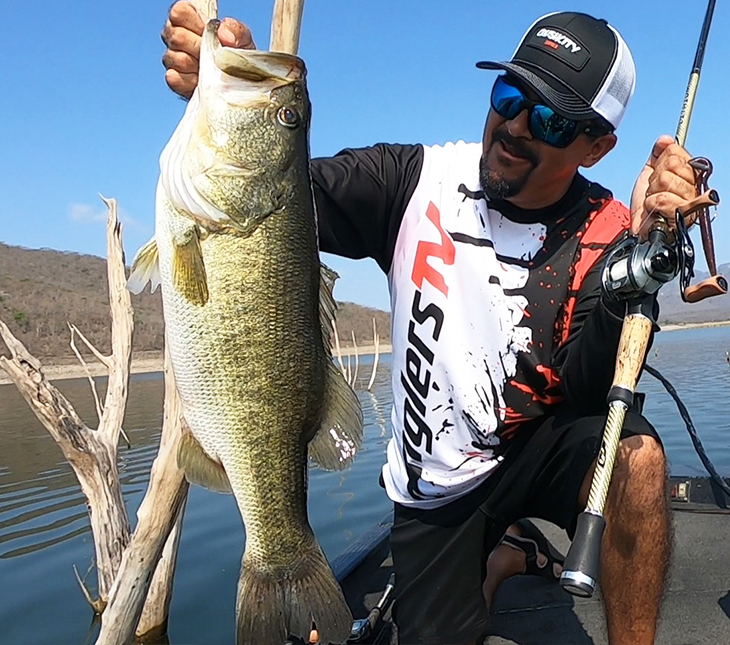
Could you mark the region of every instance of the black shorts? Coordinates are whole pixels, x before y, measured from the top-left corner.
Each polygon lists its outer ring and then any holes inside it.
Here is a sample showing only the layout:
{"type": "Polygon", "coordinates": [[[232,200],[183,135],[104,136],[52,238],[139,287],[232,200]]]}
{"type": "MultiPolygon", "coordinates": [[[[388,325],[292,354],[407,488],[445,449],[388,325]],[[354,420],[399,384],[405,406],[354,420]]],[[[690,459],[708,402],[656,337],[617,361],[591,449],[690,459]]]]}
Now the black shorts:
{"type": "MultiPolygon", "coordinates": [[[[499,542],[510,524],[523,517],[543,518],[567,530],[572,536],[577,516],[583,509],[578,507],[579,492],[587,472],[598,453],[606,416],[579,417],[564,410],[553,416],[540,418],[520,430],[505,454],[504,462],[475,490],[442,507],[425,510],[395,504],[394,524],[391,535],[391,547],[396,577],[395,619],[398,629],[400,645],[448,645],[472,642],[486,633],[488,616],[482,591],[488,555],[499,542]]],[[[660,441],[655,430],[641,414],[629,412],[626,416],[622,438],[638,435],[649,435],[660,441]]]]}

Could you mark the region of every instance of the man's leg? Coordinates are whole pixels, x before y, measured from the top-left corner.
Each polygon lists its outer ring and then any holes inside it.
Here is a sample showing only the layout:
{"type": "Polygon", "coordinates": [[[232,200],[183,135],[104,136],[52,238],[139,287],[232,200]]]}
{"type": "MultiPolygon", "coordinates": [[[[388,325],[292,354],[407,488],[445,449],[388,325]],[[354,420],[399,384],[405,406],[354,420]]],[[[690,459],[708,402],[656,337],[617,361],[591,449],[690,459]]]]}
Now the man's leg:
{"type": "MultiPolygon", "coordinates": [[[[657,623],[670,556],[671,526],[666,491],[666,461],[661,447],[653,437],[638,435],[621,440],[612,478],[605,512],[607,525],[602,541],[601,558],[601,590],[604,600],[609,640],[611,645],[654,645],[657,623]]],[[[592,467],[583,483],[580,500],[583,507],[587,501],[593,473],[592,467]]]]}
{"type": "Polygon", "coordinates": [[[485,482],[481,487],[441,507],[425,510],[395,505],[394,522],[391,532],[390,543],[396,582],[396,596],[393,614],[397,626],[400,645],[470,645],[481,642],[478,636],[487,632],[488,615],[481,593],[488,551],[498,542],[505,530],[505,525],[492,522],[480,509],[481,502],[488,494],[490,482],[485,482]]]}
{"type": "MultiPolygon", "coordinates": [[[[517,549],[500,542],[488,557],[486,578],[482,589],[488,609],[490,613],[495,593],[501,584],[507,579],[524,573],[527,565],[527,555],[525,551],[517,549]]],[[[535,563],[540,567],[548,567],[548,554],[538,550],[535,563]]],[[[505,534],[520,537],[521,532],[518,524],[511,524],[505,534]]],[[[558,577],[563,568],[560,564],[555,563],[551,575],[558,577]]]]}

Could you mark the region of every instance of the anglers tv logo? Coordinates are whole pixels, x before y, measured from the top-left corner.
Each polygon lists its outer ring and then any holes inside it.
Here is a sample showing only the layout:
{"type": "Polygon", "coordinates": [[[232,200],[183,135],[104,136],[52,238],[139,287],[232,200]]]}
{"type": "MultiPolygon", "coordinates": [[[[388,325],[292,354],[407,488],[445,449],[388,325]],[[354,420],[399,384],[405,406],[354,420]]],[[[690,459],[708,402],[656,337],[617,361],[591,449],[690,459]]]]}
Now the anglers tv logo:
{"type": "Polygon", "coordinates": [[[545,38],[546,40],[544,44],[557,50],[560,45],[574,54],[578,53],[582,49],[576,42],[564,34],[558,31],[552,29],[542,28],[537,32],[536,36],[539,38],[545,38]]]}

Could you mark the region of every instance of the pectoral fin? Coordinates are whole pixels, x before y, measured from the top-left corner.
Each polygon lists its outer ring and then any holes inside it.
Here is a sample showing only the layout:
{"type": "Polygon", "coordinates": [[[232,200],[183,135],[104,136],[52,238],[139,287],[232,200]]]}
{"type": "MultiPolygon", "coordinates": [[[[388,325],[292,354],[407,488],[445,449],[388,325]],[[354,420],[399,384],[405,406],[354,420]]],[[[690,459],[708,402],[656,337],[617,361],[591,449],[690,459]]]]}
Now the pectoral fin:
{"type": "Polygon", "coordinates": [[[174,240],[172,263],[172,277],[174,288],[193,304],[202,306],[207,303],[209,296],[206,274],[197,226],[188,230],[184,238],[174,240]]]}
{"type": "Polygon", "coordinates": [[[159,261],[157,244],[154,237],[141,247],[134,259],[127,283],[127,288],[131,293],[138,294],[142,292],[149,282],[151,285],[151,291],[154,293],[160,283],[159,261]]]}
{"type": "Polygon", "coordinates": [[[352,463],[363,439],[363,419],[361,406],[355,393],[335,365],[329,360],[326,376],[323,419],[319,430],[309,444],[309,456],[322,468],[328,470],[342,470],[352,463]]]}
{"type": "Polygon", "coordinates": [[[209,457],[205,452],[200,444],[190,432],[183,432],[177,456],[178,465],[185,473],[186,477],[189,482],[220,493],[232,493],[230,483],[222,465],[209,457]]]}

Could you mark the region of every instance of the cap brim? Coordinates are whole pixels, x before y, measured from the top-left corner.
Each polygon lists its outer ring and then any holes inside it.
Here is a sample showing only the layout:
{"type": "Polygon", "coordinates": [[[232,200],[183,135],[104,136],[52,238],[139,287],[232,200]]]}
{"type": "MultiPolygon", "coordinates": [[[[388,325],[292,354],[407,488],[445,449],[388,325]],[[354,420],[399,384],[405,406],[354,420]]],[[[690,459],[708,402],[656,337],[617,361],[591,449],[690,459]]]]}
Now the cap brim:
{"type": "MultiPolygon", "coordinates": [[[[510,62],[481,61],[475,64],[478,68],[490,70],[502,70],[507,71],[521,79],[531,88],[551,107],[562,116],[575,120],[587,120],[600,116],[587,102],[572,92],[568,93],[562,92],[527,67],[510,62]]],[[[560,86],[560,82],[556,79],[551,79],[554,85],[560,86]]]]}

